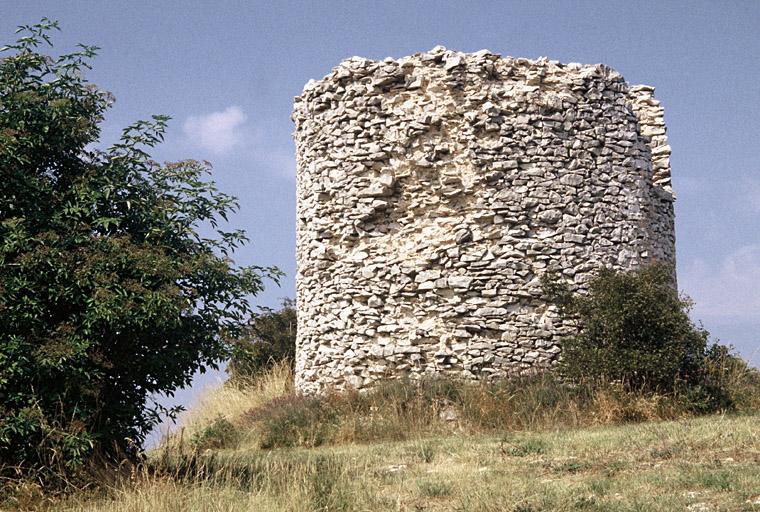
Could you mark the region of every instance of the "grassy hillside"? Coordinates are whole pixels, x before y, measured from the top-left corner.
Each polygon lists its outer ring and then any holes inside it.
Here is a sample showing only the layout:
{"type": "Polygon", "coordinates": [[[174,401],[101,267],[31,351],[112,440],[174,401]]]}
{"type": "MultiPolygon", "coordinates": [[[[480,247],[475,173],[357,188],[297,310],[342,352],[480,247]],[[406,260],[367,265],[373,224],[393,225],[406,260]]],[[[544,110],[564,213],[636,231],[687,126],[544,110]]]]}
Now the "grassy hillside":
{"type": "Polygon", "coordinates": [[[462,436],[457,434],[398,442],[263,451],[250,448],[203,453],[190,466],[175,467],[174,477],[137,475],[106,498],[70,501],[60,509],[78,511],[260,511],[349,510],[555,511],[574,510],[625,511],[760,511],[760,416],[713,416],[677,421],[535,433],[516,433],[500,436],[462,436]]]}
{"type": "MultiPolygon", "coordinates": [[[[145,466],[125,469],[124,478],[103,489],[85,491],[49,505],[53,510],[134,512],[195,511],[541,511],[597,510],[602,511],[760,511],[760,414],[753,413],[696,417],[678,399],[625,393],[614,387],[584,395],[545,379],[490,386],[440,382],[421,387],[395,383],[363,395],[337,395],[311,401],[293,394],[292,376],[286,366],[279,366],[246,387],[225,386],[211,394],[186,419],[186,428],[153,453],[145,466]]],[[[755,399],[744,410],[757,410],[755,399]]],[[[25,508],[21,500],[14,508],[25,508]]]]}

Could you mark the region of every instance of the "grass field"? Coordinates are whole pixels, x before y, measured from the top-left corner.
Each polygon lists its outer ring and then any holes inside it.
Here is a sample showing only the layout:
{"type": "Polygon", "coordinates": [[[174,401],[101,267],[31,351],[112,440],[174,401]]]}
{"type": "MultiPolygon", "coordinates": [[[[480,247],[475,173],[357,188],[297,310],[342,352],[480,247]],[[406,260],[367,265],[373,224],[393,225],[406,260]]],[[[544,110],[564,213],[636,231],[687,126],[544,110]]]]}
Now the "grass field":
{"type": "Polygon", "coordinates": [[[83,512],[276,511],[485,511],[529,512],[546,511],[760,511],[760,408],[757,384],[737,376],[733,388],[741,406],[735,413],[700,416],[687,408],[681,397],[626,392],[614,384],[585,393],[548,378],[506,382],[496,385],[434,381],[426,383],[388,382],[365,394],[347,393],[308,398],[294,393],[292,370],[281,364],[242,385],[225,385],[212,392],[185,416],[181,433],[168,438],[139,466],[125,466],[115,479],[111,471],[102,473],[99,485],[52,497],[39,487],[17,488],[0,509],[83,512]]]}
{"type": "Polygon", "coordinates": [[[524,512],[551,511],[760,511],[760,375],[745,365],[734,365],[723,386],[733,403],[730,414],[705,414],[700,395],[627,390],[615,381],[593,386],[565,382],[549,374],[495,382],[472,382],[443,379],[381,382],[366,392],[329,392],[320,396],[302,396],[294,390],[292,369],[281,363],[249,380],[229,383],[213,391],[185,416],[180,433],[169,437],[140,464],[124,463],[117,472],[108,464],[92,464],[82,477],[59,491],[49,489],[33,478],[4,480],[0,512],[15,510],[86,512],[275,511],[489,511],[524,512]]]}
{"type": "Polygon", "coordinates": [[[262,451],[253,449],[208,451],[182,467],[175,466],[171,475],[149,476],[138,473],[103,497],[80,495],[56,506],[58,510],[83,511],[281,511],[536,511],[596,510],[606,511],[760,511],[760,416],[712,416],[686,420],[536,433],[515,433],[505,436],[451,435],[396,442],[262,451]]]}

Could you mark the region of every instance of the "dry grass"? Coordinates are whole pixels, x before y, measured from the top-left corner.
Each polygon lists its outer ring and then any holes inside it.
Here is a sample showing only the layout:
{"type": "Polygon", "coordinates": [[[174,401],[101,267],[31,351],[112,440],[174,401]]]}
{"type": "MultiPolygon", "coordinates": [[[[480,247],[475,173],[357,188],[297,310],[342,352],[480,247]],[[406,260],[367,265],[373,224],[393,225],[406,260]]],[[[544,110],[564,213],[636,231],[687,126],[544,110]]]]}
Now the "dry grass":
{"type": "MultiPolygon", "coordinates": [[[[613,384],[590,392],[543,378],[500,384],[465,384],[439,380],[420,383],[389,382],[368,393],[333,394],[314,400],[294,395],[291,371],[283,364],[243,387],[224,386],[204,398],[201,406],[186,417],[185,433],[170,438],[152,454],[149,462],[112,485],[55,501],[33,500],[8,502],[7,510],[37,509],[88,512],[238,511],[243,510],[272,511],[512,511],[516,512],[588,510],[607,511],[760,511],[760,431],[756,414],[695,418],[678,398],[630,393],[613,384]],[[197,439],[219,440],[220,444],[198,444],[197,439]]],[[[756,404],[758,397],[749,397],[747,403],[756,404]]]]}
{"type": "Polygon", "coordinates": [[[439,379],[416,382],[394,380],[379,384],[369,392],[330,393],[319,398],[299,396],[293,392],[287,367],[279,367],[246,388],[225,387],[205,399],[197,413],[191,416],[180,441],[176,436],[166,443],[171,447],[246,449],[268,449],[282,447],[312,447],[328,444],[361,443],[446,435],[453,433],[470,435],[517,431],[539,431],[548,429],[586,427],[640,421],[672,420],[693,416],[690,402],[684,397],[631,392],[614,383],[601,387],[568,386],[549,374],[513,381],[470,383],[439,379]]]}
{"type": "Polygon", "coordinates": [[[759,416],[730,417],[712,416],[698,419],[537,433],[519,433],[502,436],[453,436],[368,445],[348,445],[307,449],[266,451],[251,450],[229,451],[199,457],[192,469],[176,467],[162,476],[136,475],[134,480],[112,490],[108,496],[77,497],[59,505],[59,509],[74,512],[159,512],[180,510],[211,511],[255,510],[264,511],[370,510],[375,511],[559,511],[582,510],[611,511],[760,511],[760,432],[756,427],[759,416]]]}
{"type": "Polygon", "coordinates": [[[197,407],[184,413],[181,419],[183,427],[178,433],[170,435],[164,440],[164,446],[173,447],[200,434],[203,430],[220,418],[230,421],[236,421],[252,408],[261,407],[279,397],[294,394],[294,380],[293,371],[286,362],[274,364],[268,371],[263,373],[256,379],[239,386],[226,385],[210,390],[199,399],[197,407]]]}

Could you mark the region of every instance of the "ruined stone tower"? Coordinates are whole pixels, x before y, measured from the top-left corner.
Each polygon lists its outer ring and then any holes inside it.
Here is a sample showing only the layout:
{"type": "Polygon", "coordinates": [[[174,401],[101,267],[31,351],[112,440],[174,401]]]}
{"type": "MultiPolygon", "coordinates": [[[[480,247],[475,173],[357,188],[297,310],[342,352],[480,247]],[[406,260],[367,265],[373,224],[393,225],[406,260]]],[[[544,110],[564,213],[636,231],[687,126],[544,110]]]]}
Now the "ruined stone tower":
{"type": "Polygon", "coordinates": [[[465,54],[439,48],[397,60],[374,61],[355,57],[344,61],[322,80],[309,82],[295,102],[294,118],[298,167],[297,256],[298,329],[296,379],[300,390],[311,393],[329,387],[362,387],[384,377],[445,373],[471,378],[509,375],[552,365],[561,351],[561,338],[572,330],[542,298],[539,280],[543,272],[556,271],[576,289],[582,289],[600,266],[629,270],[653,260],[675,263],[673,199],[663,111],[649,86],[629,86],[617,72],[603,65],[564,64],[544,59],[503,58],[487,51],[465,54]]]}

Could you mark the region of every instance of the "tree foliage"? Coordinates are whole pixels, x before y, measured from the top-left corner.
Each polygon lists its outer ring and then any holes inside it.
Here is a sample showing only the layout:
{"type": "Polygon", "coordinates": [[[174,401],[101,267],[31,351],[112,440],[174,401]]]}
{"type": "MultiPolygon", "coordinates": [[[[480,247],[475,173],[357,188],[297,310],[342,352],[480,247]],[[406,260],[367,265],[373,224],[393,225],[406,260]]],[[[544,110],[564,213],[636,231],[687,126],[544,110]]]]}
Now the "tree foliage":
{"type": "Polygon", "coordinates": [[[560,369],[565,376],[576,381],[592,380],[621,381],[627,388],[671,391],[682,382],[695,385],[703,381],[709,332],[693,324],[688,314],[692,302],[680,296],[673,286],[672,268],[662,264],[654,264],[632,272],[620,272],[603,268],[589,284],[588,294],[572,294],[565,283],[546,275],[543,281],[544,291],[559,308],[563,317],[577,322],[579,333],[564,340],[560,369]]]}
{"type": "Polygon", "coordinates": [[[239,338],[234,345],[228,368],[233,381],[244,382],[254,377],[259,373],[276,363],[284,361],[288,362],[292,367],[295,361],[297,320],[296,316],[295,301],[291,299],[283,299],[280,310],[276,310],[266,307],[260,307],[258,312],[251,317],[248,334],[239,338]]]}
{"type": "Polygon", "coordinates": [[[189,383],[194,372],[212,368],[229,353],[229,342],[244,333],[251,310],[247,297],[260,292],[266,277],[278,278],[278,269],[235,265],[229,255],[247,239],[242,230],[224,231],[220,225],[238,206],[235,198],[221,192],[209,178],[210,163],[190,160],[160,165],[147,152],[162,141],[168,117],[158,115],[125,128],[118,143],[101,152],[93,148],[112,97],[83,78],[98,48],[80,45],[74,53],[53,57],[39,53],[58,24],[45,19],[38,25],[19,27],[20,38],[0,53],[0,386],[0,464],[31,469],[59,465],[74,468],[95,451],[111,454],[139,446],[162,414],[176,414],[151,401],[152,394],[168,393],[189,383]]]}

